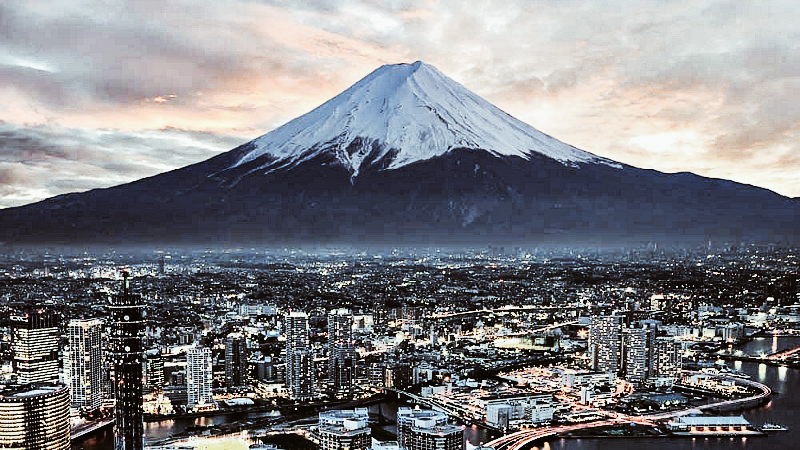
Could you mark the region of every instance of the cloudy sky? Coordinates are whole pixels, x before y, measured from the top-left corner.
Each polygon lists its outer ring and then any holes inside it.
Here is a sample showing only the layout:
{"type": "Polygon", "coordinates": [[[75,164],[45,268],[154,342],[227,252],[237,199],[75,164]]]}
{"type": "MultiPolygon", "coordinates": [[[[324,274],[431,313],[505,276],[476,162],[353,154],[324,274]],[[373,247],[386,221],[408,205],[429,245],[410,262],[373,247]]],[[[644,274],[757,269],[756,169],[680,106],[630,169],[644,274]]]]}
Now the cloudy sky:
{"type": "Polygon", "coordinates": [[[197,162],[248,141],[321,104],[382,64],[424,60],[520,120],[579,148],[629,164],[669,172],[686,171],[765,187],[787,196],[800,196],[800,5],[795,1],[563,0],[443,1],[275,0],[164,1],[160,0],[1,0],[0,13],[0,207],[20,205],[62,193],[112,186],[197,162]]]}

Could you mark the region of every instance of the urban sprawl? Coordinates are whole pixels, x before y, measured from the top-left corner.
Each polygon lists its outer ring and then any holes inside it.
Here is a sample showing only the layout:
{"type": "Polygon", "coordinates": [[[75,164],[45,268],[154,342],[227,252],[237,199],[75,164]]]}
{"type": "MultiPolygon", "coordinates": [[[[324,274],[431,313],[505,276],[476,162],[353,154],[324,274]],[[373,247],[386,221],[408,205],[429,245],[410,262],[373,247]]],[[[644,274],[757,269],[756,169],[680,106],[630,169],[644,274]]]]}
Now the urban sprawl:
{"type": "Polygon", "coordinates": [[[741,346],[754,339],[771,339],[800,331],[800,297],[797,249],[730,244],[686,250],[661,249],[654,245],[632,251],[554,250],[511,248],[345,251],[328,249],[103,251],[10,251],[0,257],[0,337],[0,448],[70,449],[71,442],[113,426],[114,449],[184,449],[219,441],[224,448],[352,450],[457,450],[477,448],[519,450],[552,437],[633,436],[760,436],[776,425],[752,424],[734,412],[768,402],[771,388],[730,367],[735,360],[800,368],[800,349],[772,347],[772,351],[748,355],[741,346]],[[157,438],[147,436],[146,423],[172,419],[217,416],[240,412],[264,413],[207,425],[198,424],[157,438]]]}

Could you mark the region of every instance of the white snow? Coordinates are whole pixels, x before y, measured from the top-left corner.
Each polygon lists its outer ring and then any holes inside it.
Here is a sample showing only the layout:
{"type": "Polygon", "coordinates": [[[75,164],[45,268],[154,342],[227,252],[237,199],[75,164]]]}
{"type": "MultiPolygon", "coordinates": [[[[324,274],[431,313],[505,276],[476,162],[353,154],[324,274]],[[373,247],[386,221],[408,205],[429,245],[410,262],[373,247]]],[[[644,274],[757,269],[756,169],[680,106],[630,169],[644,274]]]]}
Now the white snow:
{"type": "Polygon", "coordinates": [[[397,152],[386,169],[395,169],[414,162],[439,156],[455,148],[484,149],[498,156],[517,156],[528,159],[535,152],[569,165],[579,162],[601,163],[614,166],[618,164],[563,143],[510,116],[429,65],[419,61],[415,63],[382,66],[342,93],[317,108],[254,140],[255,148],[243,156],[233,167],[249,162],[267,154],[274,160],[259,167],[291,167],[322,152],[332,152],[355,178],[363,166],[374,163],[392,149],[397,152]],[[383,144],[381,154],[368,158],[374,141],[383,144]],[[362,143],[351,155],[346,149],[358,137],[362,143]]]}

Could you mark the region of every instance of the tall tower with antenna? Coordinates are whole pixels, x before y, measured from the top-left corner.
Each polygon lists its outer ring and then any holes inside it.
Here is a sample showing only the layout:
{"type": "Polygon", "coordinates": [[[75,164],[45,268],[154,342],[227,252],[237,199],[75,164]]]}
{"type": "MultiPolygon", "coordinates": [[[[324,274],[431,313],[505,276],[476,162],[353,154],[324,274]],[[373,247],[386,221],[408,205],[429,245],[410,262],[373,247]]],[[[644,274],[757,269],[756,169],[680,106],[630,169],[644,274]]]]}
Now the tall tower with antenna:
{"type": "Polygon", "coordinates": [[[113,295],[109,306],[111,326],[110,343],[114,373],[115,417],[115,450],[142,450],[144,446],[143,407],[143,344],[145,333],[145,324],[146,310],[140,296],[130,293],[129,276],[128,272],[123,272],[123,289],[121,293],[113,295]]]}

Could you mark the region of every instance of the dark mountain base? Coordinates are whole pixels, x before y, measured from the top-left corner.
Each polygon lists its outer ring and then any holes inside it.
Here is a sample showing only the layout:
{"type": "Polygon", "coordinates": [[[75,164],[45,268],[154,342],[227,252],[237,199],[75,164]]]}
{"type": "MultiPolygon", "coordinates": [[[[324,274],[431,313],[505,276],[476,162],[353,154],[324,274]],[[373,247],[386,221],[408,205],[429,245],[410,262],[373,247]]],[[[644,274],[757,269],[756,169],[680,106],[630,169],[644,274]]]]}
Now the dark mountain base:
{"type": "Polygon", "coordinates": [[[362,173],[351,183],[350,174],[334,161],[309,160],[290,170],[276,170],[264,176],[265,169],[248,173],[245,169],[220,171],[231,165],[231,154],[141,181],[117,187],[61,196],[23,207],[0,210],[0,240],[7,244],[96,245],[106,244],[181,245],[288,245],[313,244],[427,246],[544,245],[612,245],[657,242],[692,246],[709,241],[795,243],[800,241],[800,208],[798,202],[759,188],[687,174],[670,175],[626,166],[620,169],[594,163],[569,167],[550,159],[497,158],[485,151],[461,150],[397,169],[362,173]]]}

